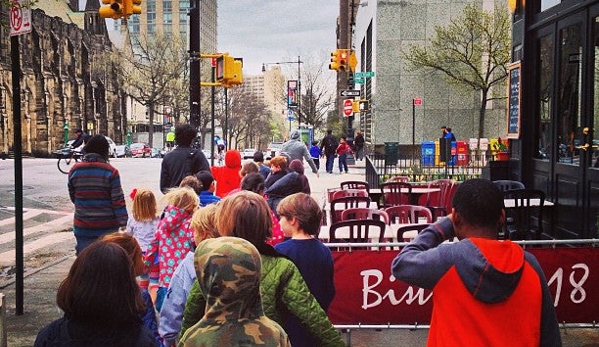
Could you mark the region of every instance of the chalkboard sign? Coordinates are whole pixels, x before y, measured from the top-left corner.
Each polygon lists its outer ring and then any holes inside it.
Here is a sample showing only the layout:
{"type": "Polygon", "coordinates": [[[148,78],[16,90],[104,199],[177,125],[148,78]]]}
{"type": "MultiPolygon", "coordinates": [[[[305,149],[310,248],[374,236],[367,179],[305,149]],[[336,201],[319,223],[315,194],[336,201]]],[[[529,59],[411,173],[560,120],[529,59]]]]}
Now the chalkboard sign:
{"type": "Polygon", "coordinates": [[[519,138],[520,128],[520,79],[521,66],[520,62],[509,65],[508,67],[508,96],[507,119],[507,138],[519,138]]]}

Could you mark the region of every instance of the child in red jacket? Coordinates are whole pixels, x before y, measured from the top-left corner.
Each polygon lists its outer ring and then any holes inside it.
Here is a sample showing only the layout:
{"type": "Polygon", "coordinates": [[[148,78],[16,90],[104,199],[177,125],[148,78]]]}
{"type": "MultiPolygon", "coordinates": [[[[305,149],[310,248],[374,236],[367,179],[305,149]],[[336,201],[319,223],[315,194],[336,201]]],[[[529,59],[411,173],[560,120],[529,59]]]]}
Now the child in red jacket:
{"type": "Polygon", "coordinates": [[[338,155],[339,161],[339,171],[341,174],[344,170],[346,174],[347,172],[348,174],[347,158],[347,154],[353,153],[350,146],[348,145],[346,141],[346,137],[340,137],[340,142],[336,150],[336,154],[338,155]]]}
{"type": "Polygon", "coordinates": [[[241,156],[238,150],[228,150],[225,155],[225,166],[214,166],[211,168],[212,174],[216,183],[216,188],[215,195],[219,197],[224,198],[233,189],[239,188],[241,180],[239,173],[241,169],[241,156]]]}

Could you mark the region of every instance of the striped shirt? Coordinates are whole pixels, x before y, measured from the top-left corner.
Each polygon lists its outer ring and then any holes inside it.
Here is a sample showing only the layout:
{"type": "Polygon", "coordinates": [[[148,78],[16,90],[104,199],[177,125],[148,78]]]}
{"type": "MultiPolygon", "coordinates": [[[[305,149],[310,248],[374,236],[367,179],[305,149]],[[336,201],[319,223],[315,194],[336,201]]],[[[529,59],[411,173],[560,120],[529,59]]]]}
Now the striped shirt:
{"type": "Polygon", "coordinates": [[[100,156],[94,153],[90,153],[85,156],[83,161],[73,166],[68,176],[68,187],[70,198],[75,205],[74,224],[74,232],[75,236],[98,237],[107,233],[117,231],[122,225],[126,227],[128,216],[118,170],[108,163],[100,156]]]}

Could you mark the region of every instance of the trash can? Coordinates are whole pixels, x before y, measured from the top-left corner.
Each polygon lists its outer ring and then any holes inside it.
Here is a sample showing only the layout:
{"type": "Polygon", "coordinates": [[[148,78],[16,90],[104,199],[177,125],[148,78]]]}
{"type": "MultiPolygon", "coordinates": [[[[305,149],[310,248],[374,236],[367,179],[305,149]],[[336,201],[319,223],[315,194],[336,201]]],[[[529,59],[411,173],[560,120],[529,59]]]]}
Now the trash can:
{"type": "Polygon", "coordinates": [[[468,142],[464,141],[457,141],[457,165],[460,166],[467,166],[468,164],[468,151],[469,147],[468,146],[468,142]]]}
{"type": "Polygon", "coordinates": [[[423,141],[421,147],[421,161],[423,166],[434,166],[435,164],[435,142],[431,141],[423,141]]]}
{"type": "Polygon", "coordinates": [[[385,164],[386,166],[393,165],[393,166],[397,165],[399,156],[399,143],[397,142],[385,142],[385,164]]]}

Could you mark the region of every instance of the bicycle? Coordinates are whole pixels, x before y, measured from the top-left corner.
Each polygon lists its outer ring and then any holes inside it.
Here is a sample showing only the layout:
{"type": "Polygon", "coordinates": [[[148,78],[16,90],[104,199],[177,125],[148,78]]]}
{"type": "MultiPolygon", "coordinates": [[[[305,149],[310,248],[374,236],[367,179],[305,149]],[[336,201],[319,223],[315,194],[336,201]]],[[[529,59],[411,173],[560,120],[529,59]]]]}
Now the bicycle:
{"type": "Polygon", "coordinates": [[[68,174],[71,168],[71,165],[81,161],[83,157],[83,155],[80,151],[74,150],[68,147],[66,147],[56,151],[56,155],[58,156],[58,160],[57,165],[59,171],[64,174],[68,174]]]}

